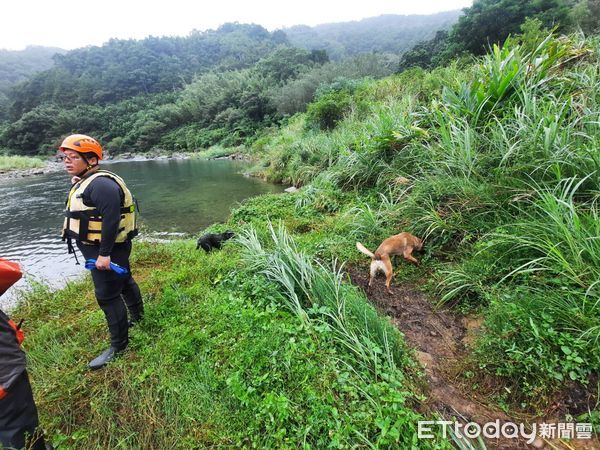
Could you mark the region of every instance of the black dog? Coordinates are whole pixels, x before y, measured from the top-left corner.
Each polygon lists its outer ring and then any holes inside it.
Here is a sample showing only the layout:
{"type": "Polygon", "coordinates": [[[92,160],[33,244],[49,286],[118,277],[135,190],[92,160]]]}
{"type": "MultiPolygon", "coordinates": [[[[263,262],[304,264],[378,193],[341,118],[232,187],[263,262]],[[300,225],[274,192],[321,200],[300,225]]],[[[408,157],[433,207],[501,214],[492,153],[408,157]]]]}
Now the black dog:
{"type": "Polygon", "coordinates": [[[196,249],[199,249],[201,246],[207,253],[215,249],[220,249],[223,242],[234,237],[234,233],[231,231],[227,231],[219,234],[209,233],[202,236],[198,239],[196,249]]]}

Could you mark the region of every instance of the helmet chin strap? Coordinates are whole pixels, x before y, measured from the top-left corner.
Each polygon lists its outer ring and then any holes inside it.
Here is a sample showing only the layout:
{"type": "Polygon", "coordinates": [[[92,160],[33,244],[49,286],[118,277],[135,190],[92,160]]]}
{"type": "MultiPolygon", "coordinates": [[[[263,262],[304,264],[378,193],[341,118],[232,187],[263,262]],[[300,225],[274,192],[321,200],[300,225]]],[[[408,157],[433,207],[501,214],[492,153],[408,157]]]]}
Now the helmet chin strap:
{"type": "Polygon", "coordinates": [[[82,157],[85,161],[87,163],[87,167],[82,171],[80,173],[76,174],[76,176],[81,178],[82,177],[87,173],[94,168],[98,166],[98,163],[94,164],[95,165],[90,164],[88,160],[82,155],[82,157]]]}

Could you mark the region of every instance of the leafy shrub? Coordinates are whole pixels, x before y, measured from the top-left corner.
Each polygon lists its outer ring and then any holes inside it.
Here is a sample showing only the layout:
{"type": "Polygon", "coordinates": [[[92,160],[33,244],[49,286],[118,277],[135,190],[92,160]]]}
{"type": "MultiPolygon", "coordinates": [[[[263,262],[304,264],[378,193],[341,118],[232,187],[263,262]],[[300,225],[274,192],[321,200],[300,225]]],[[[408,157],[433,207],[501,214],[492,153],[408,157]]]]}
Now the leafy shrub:
{"type": "Polygon", "coordinates": [[[530,400],[549,395],[569,380],[586,384],[590,375],[600,366],[600,336],[597,325],[600,315],[600,305],[591,298],[567,289],[558,289],[554,291],[540,291],[523,288],[502,291],[492,299],[485,323],[486,333],[480,340],[477,351],[480,367],[505,379],[510,387],[512,394],[530,400]]]}
{"type": "Polygon", "coordinates": [[[344,117],[350,110],[352,105],[352,97],[346,90],[328,93],[323,95],[314,102],[310,104],[307,110],[307,125],[315,127],[321,130],[332,130],[344,117]]]}

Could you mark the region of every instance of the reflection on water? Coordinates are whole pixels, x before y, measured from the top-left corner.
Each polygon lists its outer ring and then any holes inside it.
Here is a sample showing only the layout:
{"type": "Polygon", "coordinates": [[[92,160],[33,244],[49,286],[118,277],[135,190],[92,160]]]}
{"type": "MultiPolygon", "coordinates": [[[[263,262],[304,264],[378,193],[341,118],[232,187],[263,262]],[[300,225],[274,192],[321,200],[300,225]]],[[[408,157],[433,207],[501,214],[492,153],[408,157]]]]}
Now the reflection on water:
{"type": "MultiPolygon", "coordinates": [[[[196,234],[210,224],[225,220],[231,207],[248,197],[271,192],[281,192],[284,188],[244,176],[240,172],[245,167],[244,163],[233,161],[172,160],[121,162],[102,165],[107,169],[115,172],[125,179],[130,189],[139,202],[140,210],[140,222],[146,234],[153,232],[170,232],[196,234]]],[[[16,285],[23,286],[30,280],[40,281],[55,286],[61,286],[67,280],[77,276],[84,271],[83,266],[76,266],[73,256],[67,254],[66,246],[59,237],[65,198],[70,187],[69,179],[63,171],[29,178],[0,180],[0,257],[20,262],[27,276],[16,285]]],[[[0,306],[14,303],[16,294],[12,288],[0,300],[0,306]]]]}

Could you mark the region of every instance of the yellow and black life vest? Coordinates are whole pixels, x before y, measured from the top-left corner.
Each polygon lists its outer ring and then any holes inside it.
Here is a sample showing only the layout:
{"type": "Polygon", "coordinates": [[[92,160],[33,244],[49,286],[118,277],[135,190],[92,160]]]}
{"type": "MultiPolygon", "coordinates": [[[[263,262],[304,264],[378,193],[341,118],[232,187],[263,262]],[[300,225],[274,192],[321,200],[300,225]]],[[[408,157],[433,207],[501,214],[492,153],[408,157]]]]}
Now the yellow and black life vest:
{"type": "Polygon", "coordinates": [[[114,173],[103,170],[99,170],[91,175],[82,179],[72,187],[66,202],[65,217],[62,235],[63,239],[74,239],[88,245],[96,245],[100,243],[102,226],[102,216],[95,206],[89,206],[84,204],[82,196],[88,185],[95,179],[102,176],[110,178],[116,182],[124,193],[124,197],[121,206],[121,216],[117,236],[115,242],[120,243],[131,239],[137,235],[136,218],[134,198],[122,179],[114,173]]]}

